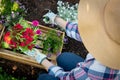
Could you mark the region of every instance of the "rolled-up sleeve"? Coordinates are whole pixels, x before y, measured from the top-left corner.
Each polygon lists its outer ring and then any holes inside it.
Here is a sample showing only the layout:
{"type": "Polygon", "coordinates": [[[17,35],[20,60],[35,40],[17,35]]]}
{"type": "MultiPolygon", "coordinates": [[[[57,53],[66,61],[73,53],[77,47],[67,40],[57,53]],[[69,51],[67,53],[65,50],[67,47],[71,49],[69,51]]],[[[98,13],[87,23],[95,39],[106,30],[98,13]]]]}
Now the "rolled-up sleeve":
{"type": "Polygon", "coordinates": [[[70,71],[66,72],[61,68],[57,66],[54,66],[50,67],[48,71],[50,75],[54,75],[54,76],[59,78],[61,80],[90,80],[87,75],[85,71],[81,68],[79,66],[77,69],[77,67],[74,69],[70,71]]]}
{"type": "Polygon", "coordinates": [[[82,40],[79,33],[78,28],[78,24],[77,23],[69,22],[68,22],[66,26],[66,32],[67,36],[68,36],[78,41],[81,41],[82,43],[82,40]]]}

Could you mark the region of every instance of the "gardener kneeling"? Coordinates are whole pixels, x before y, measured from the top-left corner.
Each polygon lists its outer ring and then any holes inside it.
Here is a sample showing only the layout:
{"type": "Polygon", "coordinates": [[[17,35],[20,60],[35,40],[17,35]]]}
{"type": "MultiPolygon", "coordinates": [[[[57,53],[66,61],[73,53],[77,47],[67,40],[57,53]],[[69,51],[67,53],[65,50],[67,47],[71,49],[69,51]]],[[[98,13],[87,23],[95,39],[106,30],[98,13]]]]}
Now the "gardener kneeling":
{"type": "Polygon", "coordinates": [[[36,49],[27,53],[26,54],[30,56],[33,55],[37,62],[41,64],[45,67],[49,74],[40,74],[38,78],[38,80],[120,80],[120,33],[120,8],[119,10],[120,4],[120,0],[80,0],[80,2],[78,12],[78,20],[79,28],[77,24],[71,22],[67,22],[62,19],[55,14],[51,12],[47,13],[45,16],[49,17],[52,24],[56,24],[59,25],[65,29],[68,36],[75,39],[76,40],[81,41],[81,36],[80,38],[79,31],[81,35],[83,40],[82,40],[85,45],[90,52],[90,53],[92,53],[87,55],[85,60],[81,57],[76,55],[73,53],[68,53],[70,52],[63,53],[57,57],[57,65],[55,65],[49,61],[47,60],[45,55],[41,53],[36,49]]]}

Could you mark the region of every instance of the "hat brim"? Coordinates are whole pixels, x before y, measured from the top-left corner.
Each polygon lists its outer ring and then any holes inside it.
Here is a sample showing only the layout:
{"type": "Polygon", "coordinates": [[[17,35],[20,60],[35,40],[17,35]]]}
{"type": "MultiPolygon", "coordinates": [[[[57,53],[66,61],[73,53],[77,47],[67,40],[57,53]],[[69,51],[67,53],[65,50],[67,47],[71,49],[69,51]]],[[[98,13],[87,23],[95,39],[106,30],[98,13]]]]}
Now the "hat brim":
{"type": "Polygon", "coordinates": [[[104,18],[105,20],[104,11],[105,7],[109,0],[80,0],[78,11],[78,23],[79,27],[78,28],[84,44],[90,53],[100,62],[104,65],[109,67],[112,68],[116,69],[120,69],[120,45],[117,44],[109,38],[106,32],[104,26],[105,26],[105,22],[104,18]]]}

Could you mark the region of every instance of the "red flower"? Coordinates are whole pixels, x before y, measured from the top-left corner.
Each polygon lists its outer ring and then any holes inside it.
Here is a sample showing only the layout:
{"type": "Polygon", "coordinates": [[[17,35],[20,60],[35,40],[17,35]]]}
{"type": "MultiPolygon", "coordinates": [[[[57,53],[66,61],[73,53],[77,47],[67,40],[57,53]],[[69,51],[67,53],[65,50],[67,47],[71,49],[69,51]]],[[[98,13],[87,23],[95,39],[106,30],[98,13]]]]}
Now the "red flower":
{"type": "Polygon", "coordinates": [[[31,40],[27,40],[25,41],[26,45],[30,44],[33,40],[31,37],[31,40]]]}
{"type": "Polygon", "coordinates": [[[19,30],[19,31],[23,29],[23,26],[19,25],[21,24],[16,24],[14,27],[15,30],[19,30]]]}
{"type": "Polygon", "coordinates": [[[26,28],[26,31],[25,31],[28,35],[33,36],[34,35],[34,31],[30,28],[26,28]]]}
{"type": "Polygon", "coordinates": [[[22,32],[22,36],[20,37],[25,38],[26,38],[27,34],[28,36],[27,32],[22,32]]]}
{"type": "Polygon", "coordinates": [[[13,48],[17,48],[17,43],[12,40],[11,39],[10,45],[11,43],[10,47],[13,48]]]}
{"type": "Polygon", "coordinates": [[[10,32],[9,31],[5,33],[5,36],[10,36],[10,32]]]}
{"type": "Polygon", "coordinates": [[[32,21],[32,23],[33,26],[38,26],[39,24],[40,23],[36,20],[32,21]]]}
{"type": "Polygon", "coordinates": [[[9,44],[10,44],[11,40],[10,33],[9,31],[5,33],[4,37],[4,41],[9,44]]]}
{"type": "Polygon", "coordinates": [[[32,42],[34,40],[31,36],[30,38],[29,36],[28,41],[32,42]]]}
{"type": "MultiPolygon", "coordinates": [[[[41,34],[41,30],[39,29],[36,30],[35,27],[27,27],[27,28],[18,23],[19,24],[17,24],[10,29],[10,31],[6,32],[4,36],[4,41],[9,44],[10,48],[13,49],[19,49],[19,46],[22,50],[23,49],[27,47],[27,49],[31,50],[34,46],[35,46],[33,40],[34,42],[34,38],[38,38],[33,36],[39,36],[37,35],[41,34]]],[[[36,20],[35,20],[32,22],[33,26],[38,26],[39,24],[40,23],[36,20]]]]}
{"type": "Polygon", "coordinates": [[[31,42],[34,40],[32,36],[30,36],[27,34],[25,35],[24,35],[20,38],[25,38],[26,42],[28,41],[31,42]]]}
{"type": "Polygon", "coordinates": [[[25,47],[27,45],[23,42],[21,42],[20,45],[21,47],[25,47]]]}
{"type": "Polygon", "coordinates": [[[29,48],[31,50],[34,46],[34,44],[32,44],[28,46],[28,50],[29,48]]]}
{"type": "Polygon", "coordinates": [[[26,45],[30,44],[34,39],[33,40],[34,33],[32,29],[31,28],[27,28],[25,32],[22,33],[22,37],[26,39],[25,40],[26,45]]]}

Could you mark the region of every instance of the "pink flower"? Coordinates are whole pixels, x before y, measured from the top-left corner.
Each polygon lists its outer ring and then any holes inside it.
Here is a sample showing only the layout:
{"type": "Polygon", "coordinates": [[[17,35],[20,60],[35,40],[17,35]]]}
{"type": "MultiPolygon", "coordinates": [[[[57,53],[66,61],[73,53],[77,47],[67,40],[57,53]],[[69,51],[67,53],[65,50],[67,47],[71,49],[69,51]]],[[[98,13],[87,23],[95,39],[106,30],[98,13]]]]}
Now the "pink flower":
{"type": "Polygon", "coordinates": [[[32,23],[33,26],[38,26],[39,24],[40,23],[36,20],[32,21],[32,23]]]}
{"type": "Polygon", "coordinates": [[[39,28],[36,32],[36,34],[40,35],[42,33],[40,29],[39,28]]]}

